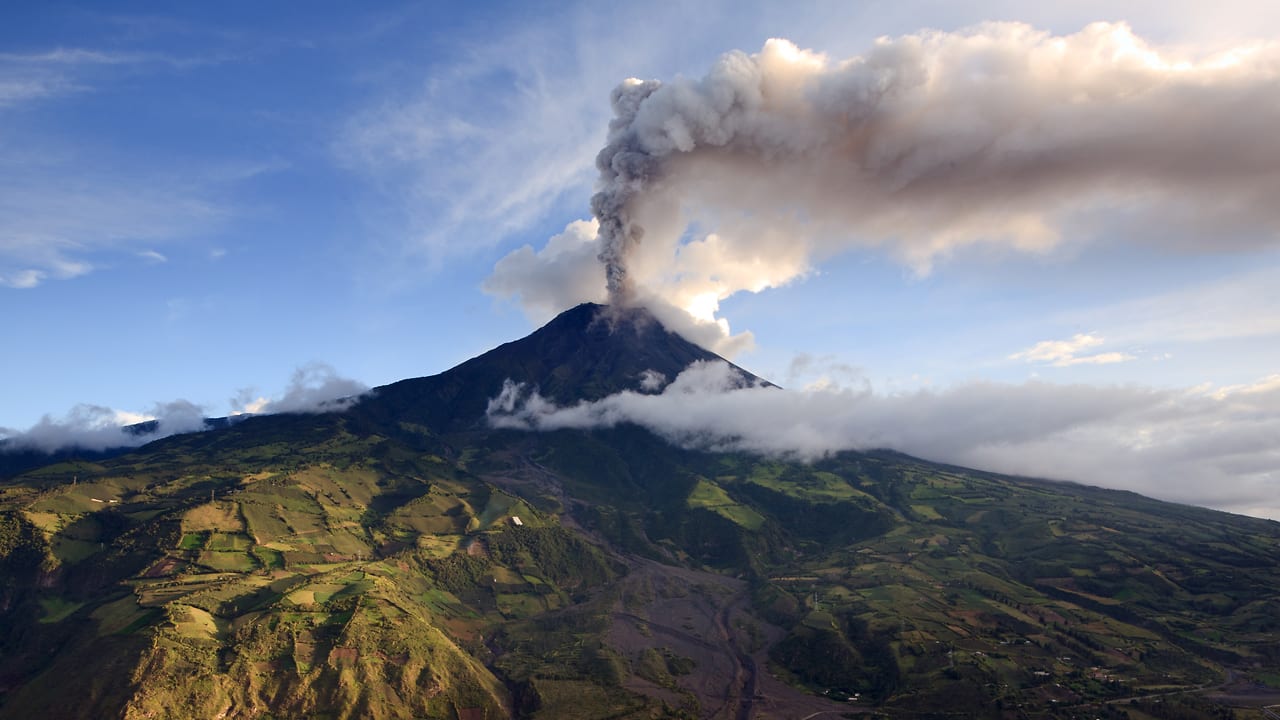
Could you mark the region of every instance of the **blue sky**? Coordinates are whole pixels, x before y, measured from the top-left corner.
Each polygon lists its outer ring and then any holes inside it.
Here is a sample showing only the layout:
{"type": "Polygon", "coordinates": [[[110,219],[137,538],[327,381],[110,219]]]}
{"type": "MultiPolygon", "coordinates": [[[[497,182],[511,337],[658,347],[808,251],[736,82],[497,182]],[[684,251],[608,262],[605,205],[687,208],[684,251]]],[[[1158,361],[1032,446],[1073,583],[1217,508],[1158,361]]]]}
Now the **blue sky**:
{"type": "MultiPolygon", "coordinates": [[[[990,19],[1020,21],[1057,36],[1077,33],[1093,20],[1123,21],[1154,46],[1213,50],[1278,37],[1280,9],[1267,2],[1028,3],[858,2],[801,4],[702,2],[625,6],[605,3],[215,4],[14,2],[6,4],[0,29],[0,315],[7,325],[0,426],[16,433],[85,403],[140,418],[179,398],[218,416],[287,394],[296,369],[323,362],[335,376],[371,386],[438,372],[534,328],[542,316],[482,289],[498,261],[526,244],[536,252],[574,220],[590,218],[594,155],[604,145],[611,89],[625,78],[700,78],[726,50],[756,53],[771,36],[842,59],[866,52],[875,38],[935,29],[950,33],[990,19]]],[[[1274,242],[1236,238],[1272,229],[1226,227],[1212,241],[1183,247],[1156,239],[1165,229],[1105,219],[1036,253],[988,243],[940,254],[925,271],[880,244],[815,254],[807,271],[776,288],[725,296],[716,315],[755,339],[734,361],[787,386],[869,387],[880,394],[940,393],[990,383],[1130,388],[1209,395],[1227,388],[1265,388],[1280,370],[1280,255],[1274,242]],[[1115,361],[1078,362],[1104,353],[1115,361]]],[[[1084,469],[1042,467],[977,453],[1002,468],[1091,481],[1257,514],[1280,515],[1264,497],[1280,495],[1274,456],[1249,455],[1248,490],[1216,500],[1189,481],[1169,490],[1146,476],[1108,483],[1084,469]]]]}

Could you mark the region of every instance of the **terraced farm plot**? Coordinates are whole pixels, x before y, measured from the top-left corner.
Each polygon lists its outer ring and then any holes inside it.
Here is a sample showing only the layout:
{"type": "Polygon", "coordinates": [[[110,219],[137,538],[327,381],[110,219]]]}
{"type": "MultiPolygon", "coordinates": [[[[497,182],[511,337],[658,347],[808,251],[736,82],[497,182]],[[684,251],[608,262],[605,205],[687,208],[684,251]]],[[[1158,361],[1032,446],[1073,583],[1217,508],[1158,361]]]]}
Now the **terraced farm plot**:
{"type": "Polygon", "coordinates": [[[312,543],[320,541],[328,532],[326,524],[322,510],[317,506],[316,511],[292,509],[286,507],[280,508],[281,519],[289,529],[293,540],[297,542],[312,543]]]}
{"type": "Polygon", "coordinates": [[[197,640],[215,641],[228,630],[228,624],[202,609],[191,606],[180,606],[173,611],[175,633],[182,637],[197,640]]]}
{"type": "Polygon", "coordinates": [[[248,536],[236,533],[213,532],[204,546],[206,550],[218,552],[243,552],[250,549],[254,543],[248,536]]]}
{"type": "Polygon", "coordinates": [[[41,499],[32,505],[30,509],[37,512],[58,514],[79,515],[96,511],[105,508],[108,504],[105,499],[98,497],[96,502],[93,496],[85,494],[81,489],[77,488],[67,492],[48,496],[41,499]]]}
{"type": "Polygon", "coordinates": [[[495,565],[490,568],[491,577],[493,581],[499,584],[509,586],[522,586],[526,584],[524,576],[517,571],[500,565],[495,565]]]}
{"type": "Polygon", "coordinates": [[[733,500],[722,488],[704,479],[699,479],[687,500],[688,507],[708,509],[738,525],[749,530],[757,530],[764,525],[766,519],[754,510],[733,500]]]}
{"type": "Polygon", "coordinates": [[[537,678],[535,684],[542,706],[541,712],[561,720],[591,720],[608,717],[624,717],[643,708],[646,703],[642,700],[612,693],[594,682],[537,678]]]}
{"type": "Polygon", "coordinates": [[[412,514],[407,514],[396,517],[390,521],[421,535],[460,535],[467,531],[472,518],[461,514],[452,516],[444,515],[427,516],[412,514]]]}
{"type": "Polygon", "coordinates": [[[139,604],[146,606],[156,606],[180,597],[196,592],[214,589],[231,580],[234,580],[241,576],[218,572],[189,575],[175,579],[162,579],[146,581],[139,581],[134,584],[139,604]]]}
{"type": "Polygon", "coordinates": [[[268,504],[268,499],[256,499],[250,500],[245,500],[240,503],[241,510],[249,526],[249,532],[257,544],[264,545],[279,540],[289,540],[293,535],[291,529],[280,519],[275,504],[268,504]]]}
{"type": "Polygon", "coordinates": [[[285,566],[295,570],[299,566],[323,566],[330,563],[322,553],[309,550],[298,551],[286,550],[281,552],[285,566]]]}
{"type": "Polygon", "coordinates": [[[190,532],[213,531],[225,533],[238,533],[244,531],[244,523],[237,503],[225,501],[217,501],[198,506],[190,510],[183,515],[181,526],[184,532],[190,532]]]}
{"type": "Polygon", "coordinates": [[[257,565],[253,558],[247,553],[242,551],[234,552],[211,551],[207,550],[200,553],[197,562],[214,570],[230,572],[247,572],[256,569],[257,565]]]}
{"type": "Polygon", "coordinates": [[[302,488],[295,485],[284,485],[271,488],[269,496],[275,500],[276,504],[288,511],[307,514],[318,515],[324,514],[321,506],[314,496],[302,488]]]}
{"type": "Polygon", "coordinates": [[[360,526],[366,517],[367,509],[353,506],[339,506],[322,503],[322,509],[327,522],[331,528],[360,526]]]}
{"type": "Polygon", "coordinates": [[[928,521],[943,520],[943,517],[933,506],[925,504],[914,504],[909,507],[920,519],[928,521]]]}
{"type": "Polygon", "coordinates": [[[27,519],[38,528],[48,533],[55,533],[62,529],[69,520],[74,520],[76,516],[67,516],[56,513],[48,512],[43,512],[27,511],[24,514],[27,519]]]}
{"type": "Polygon", "coordinates": [[[483,510],[477,518],[478,529],[487,529],[513,515],[524,518],[530,518],[535,516],[524,503],[518,499],[501,492],[494,492],[483,510]]]}
{"type": "MultiPolygon", "coordinates": [[[[861,499],[869,502],[873,499],[862,491],[854,487],[842,477],[830,472],[813,470],[805,473],[798,473],[793,469],[784,471],[780,466],[762,463],[755,466],[745,481],[757,485],[800,499],[815,502],[829,502],[861,499]]],[[[725,479],[734,479],[732,475],[725,479]]]]}
{"type": "Polygon", "coordinates": [[[404,528],[420,535],[461,535],[477,524],[472,507],[464,500],[452,495],[438,494],[433,488],[432,492],[398,509],[387,517],[387,525],[404,528]]]}
{"type": "Polygon", "coordinates": [[[360,526],[335,529],[330,532],[327,538],[336,553],[352,556],[363,557],[369,556],[372,552],[372,547],[366,539],[364,531],[360,526]]]}
{"type": "Polygon", "coordinates": [[[123,632],[128,630],[157,617],[161,611],[154,608],[150,608],[140,605],[137,598],[131,594],[119,599],[100,606],[91,613],[90,617],[98,622],[98,635],[105,635],[123,632]]]}
{"type": "Polygon", "coordinates": [[[340,470],[327,466],[318,466],[299,471],[291,477],[302,487],[312,491],[318,497],[326,499],[332,504],[339,506],[354,506],[358,508],[367,508],[382,489],[377,486],[378,476],[374,471],[366,469],[356,469],[340,470]]]}
{"type": "Polygon", "coordinates": [[[84,603],[70,601],[60,598],[53,597],[41,599],[40,603],[43,613],[39,620],[40,623],[46,624],[59,622],[69,616],[84,605],[84,603]]]}
{"type": "Polygon", "coordinates": [[[280,551],[263,546],[255,546],[250,552],[258,562],[264,569],[271,570],[284,567],[284,560],[280,551]]]}
{"type": "Polygon", "coordinates": [[[214,614],[233,617],[268,602],[272,601],[279,596],[271,579],[258,575],[239,575],[229,577],[224,581],[188,595],[183,599],[184,603],[199,607],[214,614]]]}
{"type": "Polygon", "coordinates": [[[179,550],[193,551],[202,549],[207,541],[208,537],[208,532],[187,532],[181,537],[177,546],[179,550]]]}
{"type": "Polygon", "coordinates": [[[293,591],[287,595],[287,599],[296,605],[309,605],[327,602],[335,596],[349,590],[353,592],[363,589],[367,589],[370,585],[358,583],[326,582],[310,584],[298,590],[293,591]]]}
{"type": "MultiPolygon", "coordinates": [[[[457,550],[463,538],[463,535],[423,535],[417,538],[417,546],[428,558],[445,558],[457,550]]],[[[483,554],[484,550],[477,550],[475,554],[483,554]]]]}
{"type": "Polygon", "coordinates": [[[506,618],[522,618],[529,617],[549,610],[548,606],[541,596],[524,593],[499,593],[495,596],[499,612],[506,618]]]}
{"type": "Polygon", "coordinates": [[[75,564],[88,559],[102,550],[102,545],[98,542],[94,542],[69,538],[61,535],[55,535],[51,542],[52,553],[61,563],[75,564]]]}

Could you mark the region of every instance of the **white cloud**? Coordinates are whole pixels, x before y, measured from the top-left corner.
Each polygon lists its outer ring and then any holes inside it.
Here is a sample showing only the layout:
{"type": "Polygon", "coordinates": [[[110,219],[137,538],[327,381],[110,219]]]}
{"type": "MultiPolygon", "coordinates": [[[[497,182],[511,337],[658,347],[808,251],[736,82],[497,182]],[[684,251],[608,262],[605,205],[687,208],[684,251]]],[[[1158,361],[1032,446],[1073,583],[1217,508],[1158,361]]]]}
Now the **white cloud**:
{"type": "Polygon", "coordinates": [[[1270,375],[1254,383],[1225,386],[1221,388],[1214,389],[1210,387],[1206,389],[1213,398],[1220,401],[1226,400],[1232,396],[1239,395],[1245,396],[1252,395],[1257,395],[1280,392],[1280,373],[1270,375]]]}
{"type": "Polygon", "coordinates": [[[1065,367],[1077,365],[1096,365],[1120,363],[1135,360],[1136,356],[1121,352],[1112,352],[1089,354],[1079,354],[1084,350],[1104,344],[1104,339],[1092,334],[1076,334],[1070,340],[1042,341],[1027,349],[1010,355],[1009,359],[1038,363],[1047,363],[1057,367],[1065,367]]]}
{"type": "Polygon", "coordinates": [[[229,402],[232,416],[262,414],[271,401],[268,397],[257,395],[253,388],[241,388],[229,402]]]}
{"type": "Polygon", "coordinates": [[[517,301],[532,322],[542,324],[564,310],[584,302],[604,302],[606,298],[605,284],[598,259],[597,226],[595,221],[578,220],[570,223],[563,232],[552,237],[541,250],[535,252],[531,246],[525,245],[502,258],[495,266],[492,273],[483,283],[483,291],[500,298],[517,301]]]}
{"type": "Polygon", "coordinates": [[[667,383],[667,378],[663,373],[650,369],[645,371],[641,374],[640,381],[640,387],[643,392],[655,392],[663,388],[667,383]]]}
{"type": "Polygon", "coordinates": [[[277,397],[256,396],[252,389],[243,389],[230,401],[234,414],[319,413],[341,411],[351,406],[368,390],[368,386],[357,381],[339,376],[333,368],[325,363],[313,362],[295,369],[285,390],[277,397]]]}
{"type": "Polygon", "coordinates": [[[1280,451],[1273,440],[1280,435],[1280,383],[1272,377],[1250,388],[1163,390],[1134,386],[970,383],[949,388],[887,395],[869,389],[801,392],[750,386],[724,363],[698,363],[689,368],[657,395],[624,392],[590,403],[558,408],[524,387],[509,384],[490,405],[489,418],[494,426],[535,430],[604,427],[625,423],[638,424],[681,446],[719,451],[736,450],[810,460],[838,451],[890,448],[932,460],[997,471],[1132,490],[1160,498],[1280,518],[1280,451]]]}
{"type": "MultiPolygon", "coordinates": [[[[146,412],[125,411],[92,404],[78,404],[60,419],[48,414],[26,431],[0,427],[0,452],[10,449],[34,449],[47,452],[68,448],[95,450],[139,446],[171,435],[205,430],[208,409],[185,400],[178,400],[166,403],[158,403],[146,412]],[[155,421],[155,427],[137,428],[137,424],[155,421]]],[[[338,376],[331,366],[321,363],[311,363],[295,370],[287,387],[277,398],[255,397],[251,389],[242,390],[231,402],[234,416],[246,414],[307,413],[338,412],[350,407],[368,388],[360,382],[338,376]]]]}
{"type": "Polygon", "coordinates": [[[797,387],[811,391],[838,391],[847,388],[869,390],[869,382],[862,370],[831,355],[814,355],[802,352],[794,356],[788,366],[784,387],[797,387]]]}
{"type": "Polygon", "coordinates": [[[19,289],[29,289],[37,286],[48,274],[36,269],[27,268],[14,270],[0,275],[0,286],[4,286],[19,289]]]}
{"type": "Polygon", "coordinates": [[[167,403],[157,403],[149,412],[139,413],[116,410],[103,406],[88,404],[77,405],[60,419],[47,414],[35,425],[24,432],[0,427],[0,439],[4,442],[3,449],[33,449],[48,452],[66,448],[79,448],[91,450],[138,446],[169,435],[197,431],[204,428],[204,408],[184,400],[178,400],[167,403]],[[150,421],[155,421],[155,427],[147,431],[126,428],[150,421]]]}

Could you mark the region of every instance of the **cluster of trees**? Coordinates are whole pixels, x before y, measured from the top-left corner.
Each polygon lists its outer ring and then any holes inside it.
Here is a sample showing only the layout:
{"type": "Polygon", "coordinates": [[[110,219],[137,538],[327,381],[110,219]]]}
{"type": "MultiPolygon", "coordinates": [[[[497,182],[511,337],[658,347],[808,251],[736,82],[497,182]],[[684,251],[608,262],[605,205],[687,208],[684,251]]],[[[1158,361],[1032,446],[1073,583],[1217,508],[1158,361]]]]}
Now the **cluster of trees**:
{"type": "Polygon", "coordinates": [[[838,628],[818,629],[801,625],[794,629],[788,637],[771,649],[771,658],[804,680],[824,687],[838,689],[850,694],[857,692],[876,700],[884,700],[899,687],[901,672],[894,652],[886,634],[871,632],[866,623],[858,617],[850,615],[840,619],[838,628]]]}
{"type": "Polygon", "coordinates": [[[0,569],[7,574],[37,568],[43,563],[46,556],[46,549],[43,533],[18,513],[7,512],[0,514],[0,569]]]}
{"type": "Polygon", "coordinates": [[[518,526],[509,528],[490,537],[489,547],[494,559],[506,565],[519,567],[531,564],[530,570],[565,589],[594,587],[612,579],[615,573],[601,552],[577,535],[559,526],[541,527],[518,526]]]}

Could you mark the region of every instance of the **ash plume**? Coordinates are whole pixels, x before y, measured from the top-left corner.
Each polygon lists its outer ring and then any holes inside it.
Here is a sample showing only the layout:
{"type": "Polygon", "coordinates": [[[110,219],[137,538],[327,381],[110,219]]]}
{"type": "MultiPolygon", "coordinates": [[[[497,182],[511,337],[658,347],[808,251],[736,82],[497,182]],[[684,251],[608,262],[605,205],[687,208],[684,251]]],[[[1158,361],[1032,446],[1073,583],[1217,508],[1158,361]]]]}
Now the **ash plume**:
{"type": "Polygon", "coordinates": [[[598,259],[605,265],[608,295],[612,305],[628,305],[633,298],[635,288],[627,273],[626,258],[643,236],[643,229],[631,216],[629,205],[633,197],[643,192],[659,170],[660,160],[646,145],[635,129],[637,115],[644,100],[661,87],[661,82],[629,79],[612,91],[611,102],[615,117],[610,123],[607,144],[596,157],[602,189],[591,198],[591,209],[599,224],[598,231],[602,246],[598,259]]]}
{"type": "Polygon", "coordinates": [[[1280,121],[1280,46],[1270,42],[1213,50],[1154,47],[1124,24],[1095,23],[1072,35],[1056,36],[1019,23],[988,23],[958,32],[927,31],[878,41],[862,55],[841,60],[773,38],[758,53],[728,52],[701,79],[627,80],[614,90],[607,142],[597,159],[600,183],[590,206],[599,224],[598,249],[611,302],[625,304],[652,294],[710,321],[722,300],[737,292],[777,287],[811,271],[816,262],[851,248],[880,245],[919,272],[928,272],[936,258],[980,242],[1043,253],[1067,238],[1105,238],[1208,253],[1276,244],[1280,229],[1280,146],[1272,136],[1280,121]]]}

